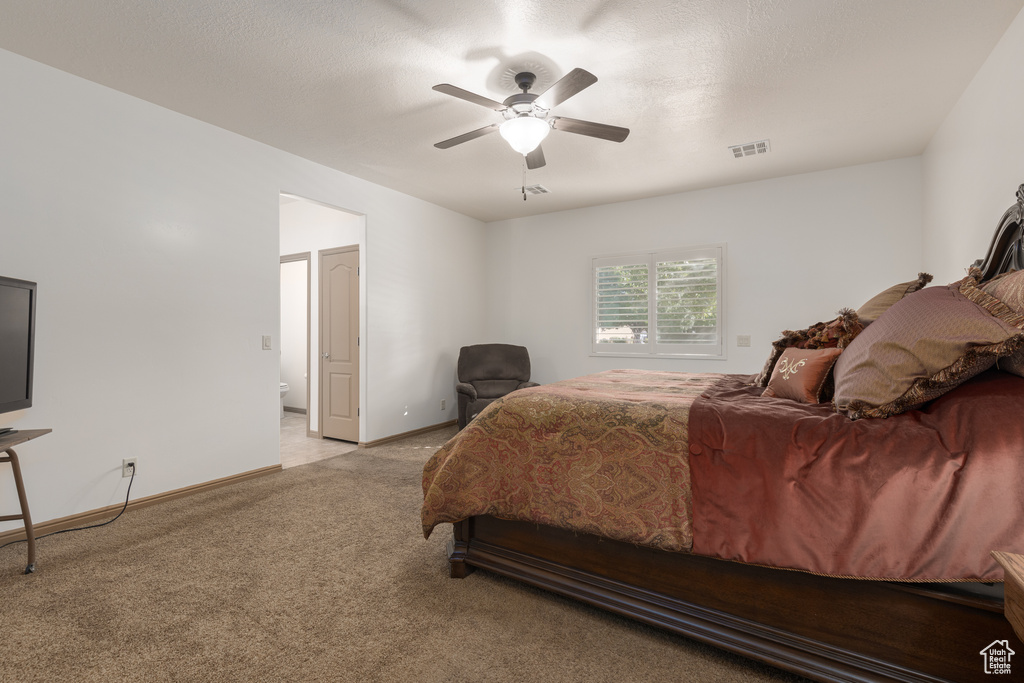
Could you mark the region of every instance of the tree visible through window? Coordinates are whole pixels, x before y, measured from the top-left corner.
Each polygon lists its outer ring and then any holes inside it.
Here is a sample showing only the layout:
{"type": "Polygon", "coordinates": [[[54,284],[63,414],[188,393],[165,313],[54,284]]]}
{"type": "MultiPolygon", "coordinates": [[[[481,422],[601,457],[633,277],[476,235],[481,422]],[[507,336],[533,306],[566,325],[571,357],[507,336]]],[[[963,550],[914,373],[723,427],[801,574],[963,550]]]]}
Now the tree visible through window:
{"type": "Polygon", "coordinates": [[[646,264],[634,264],[595,267],[597,318],[596,342],[607,344],[619,344],[628,343],[641,344],[646,342],[648,331],[648,301],[649,269],[646,264]]]}
{"type": "Polygon", "coordinates": [[[676,355],[698,357],[724,357],[722,293],[725,245],[621,256],[593,259],[594,305],[593,352],[599,354],[676,355]]]}

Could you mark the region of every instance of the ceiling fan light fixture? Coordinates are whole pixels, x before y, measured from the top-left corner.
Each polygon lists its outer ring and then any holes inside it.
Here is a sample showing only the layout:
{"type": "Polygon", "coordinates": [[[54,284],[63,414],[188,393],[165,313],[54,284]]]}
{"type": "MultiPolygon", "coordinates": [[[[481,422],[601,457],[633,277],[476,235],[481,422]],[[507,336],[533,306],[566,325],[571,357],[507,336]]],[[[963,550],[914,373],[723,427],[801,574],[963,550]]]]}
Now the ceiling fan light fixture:
{"type": "Polygon", "coordinates": [[[542,119],[527,115],[521,115],[506,121],[500,125],[499,130],[500,134],[510,145],[513,149],[525,156],[536,149],[552,129],[548,122],[542,119]]]}
{"type": "Polygon", "coordinates": [[[501,102],[481,96],[450,84],[443,83],[433,86],[433,90],[485,107],[501,114],[505,122],[491,124],[435,144],[435,148],[446,149],[483,136],[498,130],[511,147],[525,157],[525,168],[531,170],[543,167],[546,163],[540,144],[552,129],[622,143],[629,134],[629,129],[565,117],[548,115],[552,108],[597,82],[597,77],[580,68],[575,68],[550,86],[540,95],[528,92],[537,80],[534,73],[527,71],[516,72],[515,81],[522,92],[510,96],[501,102]]]}

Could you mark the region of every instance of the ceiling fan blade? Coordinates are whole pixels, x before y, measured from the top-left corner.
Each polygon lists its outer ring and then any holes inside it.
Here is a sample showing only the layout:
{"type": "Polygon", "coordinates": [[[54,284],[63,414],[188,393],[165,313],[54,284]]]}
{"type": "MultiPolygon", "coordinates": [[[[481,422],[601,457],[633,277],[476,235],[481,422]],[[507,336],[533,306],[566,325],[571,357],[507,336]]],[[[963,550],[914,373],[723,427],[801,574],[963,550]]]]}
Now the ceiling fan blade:
{"type": "Polygon", "coordinates": [[[533,151],[526,155],[526,160],[527,168],[531,170],[545,166],[546,162],[544,156],[541,146],[538,145],[533,151]]]}
{"type": "Polygon", "coordinates": [[[553,129],[607,140],[615,142],[623,142],[629,134],[629,129],[620,127],[563,117],[550,117],[553,129]]]}
{"type": "Polygon", "coordinates": [[[551,86],[537,98],[536,102],[546,109],[551,109],[584,89],[597,82],[597,77],[581,68],[575,68],[551,86]]]}
{"type": "Polygon", "coordinates": [[[449,84],[441,84],[433,86],[433,90],[477,104],[497,111],[501,111],[505,109],[505,105],[501,103],[465,90],[449,84]]]}
{"type": "Polygon", "coordinates": [[[443,141],[435,144],[434,146],[440,149],[446,149],[482,136],[495,131],[499,128],[500,124],[495,123],[443,141]]]}

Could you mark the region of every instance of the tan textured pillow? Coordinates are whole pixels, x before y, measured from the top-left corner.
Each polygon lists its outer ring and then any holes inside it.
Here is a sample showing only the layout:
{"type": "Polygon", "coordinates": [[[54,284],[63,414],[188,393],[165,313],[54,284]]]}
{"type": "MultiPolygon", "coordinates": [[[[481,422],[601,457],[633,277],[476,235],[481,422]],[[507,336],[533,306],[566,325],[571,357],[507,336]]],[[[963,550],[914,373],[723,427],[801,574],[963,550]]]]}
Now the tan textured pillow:
{"type": "Polygon", "coordinates": [[[931,274],[921,272],[917,279],[892,286],[873,297],[857,310],[857,314],[862,325],[867,326],[876,320],[887,310],[896,303],[912,293],[924,288],[933,278],[931,274]]]}
{"type": "Polygon", "coordinates": [[[981,272],[973,267],[968,277],[953,285],[925,289],[899,301],[854,340],[835,364],[835,408],[855,419],[863,417],[887,417],[924,404],[992,366],[997,358],[1009,355],[1024,347],[1024,317],[978,287],[981,272]]]}
{"type": "Polygon", "coordinates": [[[785,398],[805,403],[819,403],[822,399],[822,391],[829,373],[843,350],[836,348],[806,350],[795,348],[788,348],[784,350],[774,368],[768,385],[762,396],[785,398]]]}
{"type": "MultiPolygon", "coordinates": [[[[1024,313],[1024,271],[1014,271],[998,277],[982,285],[982,289],[1003,302],[1017,313],[1024,313]]],[[[997,360],[997,368],[1024,377],[1024,349],[1011,355],[997,360]]]]}

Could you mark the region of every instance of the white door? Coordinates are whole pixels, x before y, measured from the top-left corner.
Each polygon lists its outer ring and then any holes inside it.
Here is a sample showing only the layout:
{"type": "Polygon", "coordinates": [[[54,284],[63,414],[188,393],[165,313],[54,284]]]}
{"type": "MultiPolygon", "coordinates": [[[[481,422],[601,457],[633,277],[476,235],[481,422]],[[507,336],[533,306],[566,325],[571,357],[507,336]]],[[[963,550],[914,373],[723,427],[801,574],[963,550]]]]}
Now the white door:
{"type": "Polygon", "coordinates": [[[320,384],[321,402],[320,430],[323,437],[359,442],[359,339],[358,246],[353,246],[320,252],[320,384]]]}

